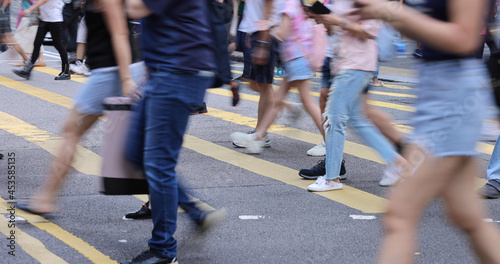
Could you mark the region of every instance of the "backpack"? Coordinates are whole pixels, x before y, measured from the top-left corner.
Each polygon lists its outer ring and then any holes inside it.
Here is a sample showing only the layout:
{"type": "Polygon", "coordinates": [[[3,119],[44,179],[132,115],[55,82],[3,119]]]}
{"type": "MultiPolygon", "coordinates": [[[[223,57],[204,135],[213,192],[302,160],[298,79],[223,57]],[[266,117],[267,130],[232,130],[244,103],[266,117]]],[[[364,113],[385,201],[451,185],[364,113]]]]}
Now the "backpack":
{"type": "Polygon", "coordinates": [[[231,73],[228,50],[228,36],[225,25],[230,22],[231,23],[233,10],[232,5],[227,1],[220,3],[215,0],[207,0],[209,12],[209,16],[211,28],[211,33],[213,41],[214,47],[217,70],[216,70],[214,83],[211,87],[216,88],[229,83],[232,77],[231,73]]]}

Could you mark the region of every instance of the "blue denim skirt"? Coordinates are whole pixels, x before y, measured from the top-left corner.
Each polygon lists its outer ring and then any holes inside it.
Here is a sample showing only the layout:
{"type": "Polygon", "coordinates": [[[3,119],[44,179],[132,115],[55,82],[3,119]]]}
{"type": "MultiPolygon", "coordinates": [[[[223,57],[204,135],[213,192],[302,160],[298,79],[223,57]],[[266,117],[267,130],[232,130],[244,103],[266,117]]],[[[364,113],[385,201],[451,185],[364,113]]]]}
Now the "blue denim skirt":
{"type": "Polygon", "coordinates": [[[289,61],[284,61],[282,62],[283,68],[285,72],[283,76],[284,78],[288,78],[289,83],[290,82],[298,80],[307,80],[312,78],[313,76],[313,72],[310,65],[309,61],[304,57],[298,57],[300,58],[296,58],[289,61]]]}
{"type": "MultiPolygon", "coordinates": [[[[95,115],[101,115],[104,109],[103,102],[104,102],[104,98],[111,97],[123,96],[120,78],[118,70],[118,67],[107,67],[105,68],[99,68],[91,71],[91,76],[88,82],[81,87],[75,100],[74,104],[77,111],[84,114],[95,115]]],[[[130,65],[130,69],[133,80],[139,85],[147,78],[145,66],[143,62],[138,62],[130,65]]]]}
{"type": "Polygon", "coordinates": [[[420,75],[420,83],[417,90],[416,113],[413,119],[414,131],[410,138],[410,143],[418,144],[432,155],[441,157],[448,156],[468,156],[477,155],[475,148],[476,144],[479,139],[481,126],[486,108],[491,100],[491,95],[489,78],[483,62],[475,59],[462,59],[434,62],[426,62],[421,66],[420,75]]]}

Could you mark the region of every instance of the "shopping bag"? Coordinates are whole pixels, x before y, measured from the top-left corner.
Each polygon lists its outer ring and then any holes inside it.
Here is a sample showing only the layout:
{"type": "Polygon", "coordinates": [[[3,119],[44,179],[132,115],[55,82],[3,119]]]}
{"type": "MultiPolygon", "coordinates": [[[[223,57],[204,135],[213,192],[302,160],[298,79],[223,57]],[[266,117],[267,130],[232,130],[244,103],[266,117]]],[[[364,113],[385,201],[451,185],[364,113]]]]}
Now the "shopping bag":
{"type": "Polygon", "coordinates": [[[129,161],[125,158],[125,150],[127,137],[132,111],[133,99],[126,97],[109,97],[104,100],[104,116],[106,119],[104,137],[104,148],[102,166],[102,171],[100,179],[99,190],[102,194],[112,195],[148,194],[148,185],[146,177],[143,171],[137,168],[129,161]]]}

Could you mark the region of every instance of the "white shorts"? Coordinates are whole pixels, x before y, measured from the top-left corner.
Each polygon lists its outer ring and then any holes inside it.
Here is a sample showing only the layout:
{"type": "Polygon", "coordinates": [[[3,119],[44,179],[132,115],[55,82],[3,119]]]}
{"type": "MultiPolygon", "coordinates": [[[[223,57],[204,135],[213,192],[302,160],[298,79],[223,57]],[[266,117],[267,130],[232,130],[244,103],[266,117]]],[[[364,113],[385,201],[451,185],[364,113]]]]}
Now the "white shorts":
{"type": "Polygon", "coordinates": [[[85,17],[83,17],[80,22],[79,25],[77,33],[77,38],[76,42],[86,44],[87,40],[87,28],[85,20],[85,17]]]}

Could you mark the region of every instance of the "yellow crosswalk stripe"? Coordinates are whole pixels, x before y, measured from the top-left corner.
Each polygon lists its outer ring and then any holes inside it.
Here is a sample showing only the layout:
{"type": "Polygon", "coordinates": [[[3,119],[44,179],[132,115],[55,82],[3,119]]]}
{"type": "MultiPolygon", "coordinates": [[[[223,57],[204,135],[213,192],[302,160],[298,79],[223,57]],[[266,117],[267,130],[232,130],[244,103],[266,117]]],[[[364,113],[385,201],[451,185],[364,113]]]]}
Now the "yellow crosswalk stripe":
{"type": "MultiPolygon", "coordinates": [[[[63,229],[57,225],[40,216],[34,215],[23,211],[19,209],[16,210],[16,215],[21,217],[25,219],[31,224],[53,236],[74,249],[94,263],[101,263],[106,264],[117,263],[119,262],[113,260],[108,256],[102,253],[89,244],[73,234],[63,229]]],[[[4,212],[9,206],[4,199],[0,198],[0,207],[4,212]]],[[[50,262],[53,263],[60,263],[58,262],[50,262]]]]}
{"type": "MultiPolygon", "coordinates": [[[[4,234],[8,238],[12,235],[16,238],[14,239],[16,246],[13,251],[13,255],[9,255],[4,257],[4,258],[8,263],[7,259],[10,258],[13,260],[20,254],[19,250],[17,246],[21,247],[23,250],[33,258],[42,264],[49,264],[58,263],[63,264],[68,263],[63,259],[53,253],[47,249],[43,243],[37,239],[24,232],[20,228],[18,223],[14,229],[10,229],[8,226],[9,222],[3,217],[0,217],[0,232],[4,234]],[[10,233],[14,230],[14,234],[10,233]]],[[[10,251],[9,247],[5,247],[5,251],[10,251]]],[[[8,208],[2,208],[4,212],[8,208]]],[[[0,203],[4,204],[4,201],[0,201],[0,203]]],[[[9,262],[14,263],[15,261],[9,262]]],[[[9,253],[5,253],[6,255],[9,253]]]]}

